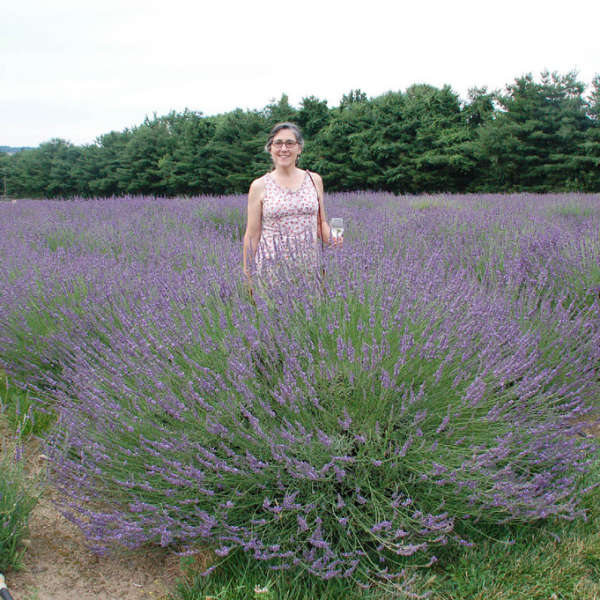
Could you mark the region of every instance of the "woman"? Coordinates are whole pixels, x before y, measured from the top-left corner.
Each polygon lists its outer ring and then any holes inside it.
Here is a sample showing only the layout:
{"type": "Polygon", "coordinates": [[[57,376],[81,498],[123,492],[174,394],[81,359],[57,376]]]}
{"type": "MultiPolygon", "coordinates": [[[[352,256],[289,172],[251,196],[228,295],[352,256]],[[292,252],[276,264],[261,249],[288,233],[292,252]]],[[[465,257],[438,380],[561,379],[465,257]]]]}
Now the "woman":
{"type": "Polygon", "coordinates": [[[255,262],[258,273],[262,274],[266,262],[284,264],[288,267],[307,266],[316,269],[318,262],[318,236],[322,236],[323,242],[328,244],[331,238],[331,230],[326,220],[323,202],[323,184],[320,175],[297,168],[297,163],[304,146],[304,141],[300,130],[294,123],[285,122],[274,125],[264,149],[271,154],[273,170],[252,182],[249,189],[247,223],[243,246],[243,267],[245,275],[250,279],[251,273],[251,260],[255,262]]]}

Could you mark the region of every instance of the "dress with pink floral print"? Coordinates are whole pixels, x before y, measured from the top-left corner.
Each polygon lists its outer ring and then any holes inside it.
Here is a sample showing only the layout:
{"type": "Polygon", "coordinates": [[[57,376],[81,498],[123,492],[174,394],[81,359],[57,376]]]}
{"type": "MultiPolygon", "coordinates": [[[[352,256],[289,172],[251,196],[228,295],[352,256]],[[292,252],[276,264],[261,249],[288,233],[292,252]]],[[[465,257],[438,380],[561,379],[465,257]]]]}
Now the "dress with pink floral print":
{"type": "Polygon", "coordinates": [[[307,172],[298,190],[291,190],[278,184],[269,172],[265,178],[265,187],[262,208],[261,236],[255,259],[258,271],[261,272],[265,262],[275,261],[279,263],[282,259],[289,266],[298,266],[307,265],[316,268],[318,257],[317,232],[317,216],[319,204],[316,188],[307,172]]]}

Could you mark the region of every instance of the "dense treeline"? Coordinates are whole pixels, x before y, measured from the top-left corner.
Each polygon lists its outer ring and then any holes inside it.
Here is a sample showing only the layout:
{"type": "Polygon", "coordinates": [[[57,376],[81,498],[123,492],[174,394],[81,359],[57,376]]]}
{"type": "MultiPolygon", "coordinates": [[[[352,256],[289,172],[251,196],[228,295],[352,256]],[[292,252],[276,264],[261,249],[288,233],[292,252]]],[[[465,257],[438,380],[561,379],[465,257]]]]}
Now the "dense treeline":
{"type": "Polygon", "coordinates": [[[246,111],[239,109],[213,117],[189,110],[149,119],[135,128],[104,134],[91,145],[77,146],[58,138],[12,155],[0,154],[0,168],[10,197],[38,197],[107,196],[127,194],[151,194],[168,196],[203,193],[216,194],[245,192],[251,180],[269,169],[270,159],[264,148],[267,131],[277,121],[292,120],[303,128],[307,142],[301,165],[323,173],[327,189],[333,191],[364,189],[385,190],[397,193],[501,191],[600,191],[600,75],[593,78],[590,94],[575,73],[542,73],[539,82],[529,75],[518,78],[502,92],[473,88],[464,102],[447,85],[440,89],[426,84],[413,85],[404,92],[391,92],[372,98],[355,89],[343,97],[338,107],[328,107],[327,101],[312,97],[303,98],[298,108],[291,106],[286,96],[260,110],[246,111]]]}

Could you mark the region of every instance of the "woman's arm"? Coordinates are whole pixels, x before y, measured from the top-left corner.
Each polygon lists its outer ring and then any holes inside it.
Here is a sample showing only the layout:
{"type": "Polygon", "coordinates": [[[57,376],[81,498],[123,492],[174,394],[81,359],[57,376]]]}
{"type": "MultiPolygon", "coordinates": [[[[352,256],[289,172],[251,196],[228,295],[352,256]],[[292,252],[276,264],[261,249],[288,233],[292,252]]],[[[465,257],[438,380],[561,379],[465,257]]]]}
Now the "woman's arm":
{"type": "Polygon", "coordinates": [[[250,279],[250,263],[254,258],[261,236],[262,208],[262,197],[264,190],[264,185],[260,179],[252,182],[250,187],[248,196],[247,225],[243,240],[243,270],[245,275],[250,279]]]}
{"type": "Polygon", "coordinates": [[[321,234],[323,238],[323,243],[328,245],[331,241],[331,231],[327,219],[324,202],[324,188],[322,179],[320,175],[316,173],[312,173],[313,179],[318,193],[321,215],[320,213],[321,223],[321,234]]]}

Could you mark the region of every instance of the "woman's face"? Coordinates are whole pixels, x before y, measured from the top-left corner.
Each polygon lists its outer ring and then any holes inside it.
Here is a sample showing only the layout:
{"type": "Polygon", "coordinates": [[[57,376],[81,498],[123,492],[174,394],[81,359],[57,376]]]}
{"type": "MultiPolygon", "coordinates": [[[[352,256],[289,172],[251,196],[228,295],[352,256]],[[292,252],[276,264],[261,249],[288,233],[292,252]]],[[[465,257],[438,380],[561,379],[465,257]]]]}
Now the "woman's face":
{"type": "Polygon", "coordinates": [[[275,136],[272,142],[270,151],[273,162],[275,166],[287,167],[294,166],[297,158],[301,152],[300,146],[297,142],[294,132],[289,129],[281,129],[275,136]]]}

